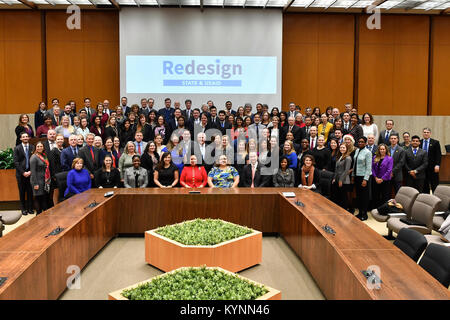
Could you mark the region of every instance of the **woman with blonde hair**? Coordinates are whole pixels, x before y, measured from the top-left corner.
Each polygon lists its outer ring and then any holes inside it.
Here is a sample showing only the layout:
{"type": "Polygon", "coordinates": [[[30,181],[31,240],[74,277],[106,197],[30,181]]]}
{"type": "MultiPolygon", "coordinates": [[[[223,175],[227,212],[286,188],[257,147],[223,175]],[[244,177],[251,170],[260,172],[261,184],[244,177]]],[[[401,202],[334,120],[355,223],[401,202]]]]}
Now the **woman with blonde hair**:
{"type": "Polygon", "coordinates": [[[66,199],[76,194],[78,194],[90,189],[91,189],[91,178],[88,170],[84,169],[84,162],[82,158],[76,158],[72,161],[72,170],[70,170],[67,176],[67,188],[65,191],[64,196],[66,199]]]}
{"type": "Polygon", "coordinates": [[[66,138],[68,138],[70,135],[75,134],[75,128],[70,124],[70,120],[69,116],[63,116],[61,119],[61,125],[57,127],[56,128],[55,130],[57,134],[61,134],[66,138]]]}
{"type": "Polygon", "coordinates": [[[325,139],[325,143],[326,142],[328,141],[328,137],[330,132],[333,128],[333,123],[332,125],[329,121],[328,123],[328,118],[326,114],[324,113],[323,113],[320,118],[321,123],[319,124],[318,129],[318,135],[323,135],[325,139]]]}
{"type": "Polygon", "coordinates": [[[133,156],[137,154],[135,144],[130,141],[126,143],[126,144],[122,154],[119,160],[119,168],[121,180],[123,182],[125,171],[128,168],[133,166],[133,162],[132,160],[133,156]]]}
{"type": "Polygon", "coordinates": [[[290,164],[288,168],[292,168],[295,172],[297,169],[297,155],[294,149],[293,142],[289,140],[286,140],[284,144],[283,151],[283,155],[288,159],[290,164]]]}
{"type": "Polygon", "coordinates": [[[393,167],[393,159],[390,155],[389,149],[386,144],[382,143],[378,145],[378,147],[372,161],[372,189],[373,207],[376,208],[380,206],[386,202],[390,199],[390,185],[391,175],[393,167]]]}

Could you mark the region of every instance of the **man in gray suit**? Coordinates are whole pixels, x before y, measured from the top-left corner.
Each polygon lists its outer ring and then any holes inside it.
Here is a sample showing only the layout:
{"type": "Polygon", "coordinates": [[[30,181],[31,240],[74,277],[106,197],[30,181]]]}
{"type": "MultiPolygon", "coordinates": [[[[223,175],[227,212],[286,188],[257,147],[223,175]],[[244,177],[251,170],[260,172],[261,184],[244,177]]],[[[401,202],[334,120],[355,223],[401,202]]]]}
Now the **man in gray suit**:
{"type": "Polygon", "coordinates": [[[391,157],[393,158],[393,167],[391,175],[392,179],[391,180],[391,188],[393,187],[395,191],[395,195],[397,193],[401,186],[403,178],[403,167],[405,163],[405,152],[403,148],[398,145],[399,139],[398,134],[391,134],[390,139],[391,144],[389,149],[391,157]]]}
{"type": "Polygon", "coordinates": [[[294,117],[295,120],[295,116],[300,112],[295,109],[296,108],[295,103],[291,102],[290,104],[289,102],[289,111],[287,113],[288,118],[290,117],[294,117]]]}
{"type": "Polygon", "coordinates": [[[411,138],[411,148],[406,149],[405,162],[405,167],[407,172],[407,176],[405,177],[406,185],[417,189],[421,193],[423,192],[423,188],[424,184],[426,171],[428,164],[428,157],[427,152],[419,148],[420,144],[420,137],[416,135],[411,138]]]}
{"type": "Polygon", "coordinates": [[[390,141],[389,139],[390,135],[395,134],[399,135],[397,134],[399,133],[394,130],[393,131],[394,121],[392,120],[386,120],[385,123],[386,129],[382,130],[380,133],[379,139],[378,140],[378,144],[384,143],[389,146],[390,145],[390,141]]]}

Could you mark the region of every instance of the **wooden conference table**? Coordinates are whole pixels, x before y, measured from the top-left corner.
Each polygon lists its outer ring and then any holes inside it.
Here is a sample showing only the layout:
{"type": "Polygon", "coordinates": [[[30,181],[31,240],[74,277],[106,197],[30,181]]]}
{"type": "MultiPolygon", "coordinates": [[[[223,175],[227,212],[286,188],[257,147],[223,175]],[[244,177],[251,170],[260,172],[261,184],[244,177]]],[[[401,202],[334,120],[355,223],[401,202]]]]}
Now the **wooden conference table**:
{"type": "Polygon", "coordinates": [[[245,188],[223,190],[206,188],[199,194],[191,194],[185,189],[114,189],[115,194],[109,198],[102,197],[108,189],[93,189],[66,200],[9,233],[0,239],[0,277],[8,277],[0,289],[0,299],[56,299],[64,292],[69,275],[67,267],[75,265],[82,268],[117,234],[143,234],[146,230],[195,218],[219,218],[256,229],[265,233],[279,233],[304,263],[327,299],[450,299],[450,292],[402,252],[358,219],[320,195],[307,190],[269,188],[249,189],[245,188]],[[379,266],[382,283],[380,289],[371,289],[361,271],[373,265],[379,266]],[[306,206],[300,207],[294,203],[295,199],[285,198],[281,192],[293,191],[306,206]],[[59,235],[45,237],[58,226],[64,229],[59,235]],[[322,227],[327,224],[337,232],[333,235],[325,232],[322,227]],[[94,200],[100,204],[93,208],[86,207],[94,200]]]}

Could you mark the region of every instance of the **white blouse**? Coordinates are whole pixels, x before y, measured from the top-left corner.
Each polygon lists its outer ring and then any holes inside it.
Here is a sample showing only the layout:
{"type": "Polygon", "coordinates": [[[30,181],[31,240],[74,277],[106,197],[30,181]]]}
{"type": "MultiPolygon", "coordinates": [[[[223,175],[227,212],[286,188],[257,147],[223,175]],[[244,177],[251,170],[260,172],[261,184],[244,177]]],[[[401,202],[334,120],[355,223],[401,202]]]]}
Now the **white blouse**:
{"type": "Polygon", "coordinates": [[[374,135],[376,140],[375,140],[376,142],[379,136],[379,133],[377,125],[374,123],[368,126],[364,124],[361,124],[361,126],[363,129],[363,135],[367,138],[369,134],[373,134],[374,135]]]}

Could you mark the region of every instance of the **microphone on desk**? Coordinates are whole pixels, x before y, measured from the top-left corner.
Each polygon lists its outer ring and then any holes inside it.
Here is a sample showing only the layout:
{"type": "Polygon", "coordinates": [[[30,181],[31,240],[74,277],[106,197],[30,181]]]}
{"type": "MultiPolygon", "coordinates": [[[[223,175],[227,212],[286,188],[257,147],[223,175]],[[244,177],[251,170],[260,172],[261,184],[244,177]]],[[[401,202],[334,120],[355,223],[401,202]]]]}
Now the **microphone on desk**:
{"type": "Polygon", "coordinates": [[[85,209],[89,208],[93,208],[97,206],[99,203],[97,203],[94,199],[94,201],[84,208],[85,209]]]}

